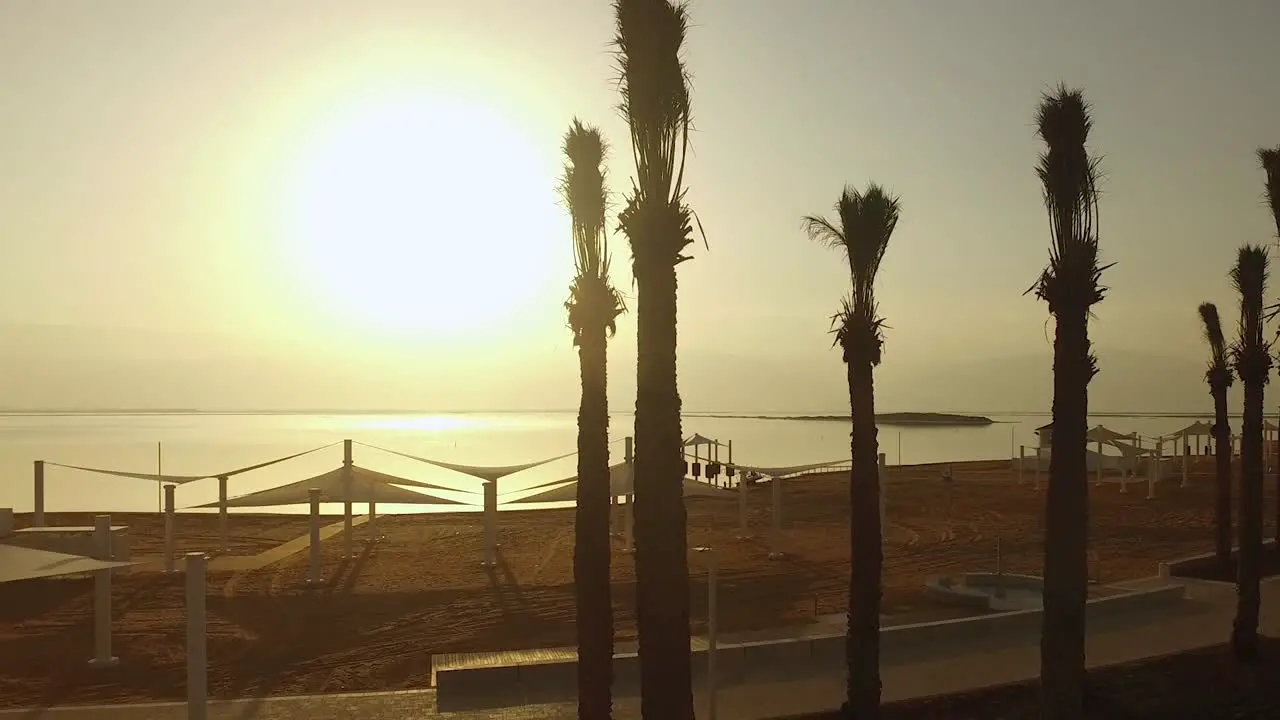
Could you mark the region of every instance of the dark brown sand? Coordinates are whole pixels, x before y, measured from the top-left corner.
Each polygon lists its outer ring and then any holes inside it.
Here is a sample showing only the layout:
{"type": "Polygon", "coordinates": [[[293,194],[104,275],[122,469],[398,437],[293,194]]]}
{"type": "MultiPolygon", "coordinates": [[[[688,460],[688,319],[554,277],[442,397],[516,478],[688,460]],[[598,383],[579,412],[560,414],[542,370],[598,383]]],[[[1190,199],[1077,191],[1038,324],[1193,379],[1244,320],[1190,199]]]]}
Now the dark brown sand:
{"type": "MultiPolygon", "coordinates": [[[[1085,696],[1085,717],[1091,720],[1241,720],[1267,720],[1280,717],[1280,653],[1280,639],[1262,637],[1260,662],[1243,666],[1233,659],[1228,646],[1222,645],[1095,670],[1089,674],[1085,696]]],[[[962,693],[894,703],[881,708],[881,720],[1035,720],[1041,717],[1038,682],[1032,681],[962,693]]],[[[787,720],[840,720],[840,714],[832,712],[787,720]]]]}
{"type": "MultiPolygon", "coordinates": [[[[211,574],[207,602],[210,691],[218,697],[427,687],[432,654],[574,644],[572,509],[500,513],[500,566],[488,571],[480,566],[483,539],[479,513],[380,517],[381,543],[367,544],[368,526],[357,528],[359,557],[341,561],[341,535],[324,542],[324,590],[306,590],[306,551],[256,571],[211,574]]],[[[138,572],[117,578],[114,594],[115,649],[122,666],[112,671],[91,671],[85,664],[92,652],[90,581],[46,581],[0,585],[0,706],[181,698],[185,663],[183,578],[138,572]]],[[[844,611],[848,571],[847,474],[831,473],[786,481],[784,560],[767,559],[768,487],[753,488],[749,514],[758,538],[737,541],[737,499],[689,499],[689,545],[714,545],[721,567],[720,607],[722,633],[812,622],[813,615],[844,611]]],[[[994,569],[998,538],[1006,572],[1038,573],[1041,565],[1044,491],[1015,483],[1007,461],[957,464],[950,489],[941,482],[941,465],[890,470],[884,600],[886,613],[929,613],[922,585],[932,575],[994,569]]],[[[1133,483],[1126,495],[1113,483],[1091,488],[1091,574],[1101,583],[1154,575],[1157,562],[1211,550],[1212,490],[1206,463],[1187,489],[1165,480],[1155,500],[1145,500],[1145,483],[1133,483]]],[[[304,517],[234,515],[236,553],[249,553],[306,533],[304,517]]],[[[634,578],[630,554],[614,554],[614,598],[617,636],[634,638],[634,578]]],[[[217,547],[216,516],[183,516],[178,523],[182,551],[217,547]]],[[[158,516],[131,515],[134,555],[159,554],[162,523],[158,516]]],[[[703,632],[705,622],[703,557],[690,553],[694,632],[703,632]]],[[[53,516],[56,523],[82,523],[85,519],[53,516]]]]}

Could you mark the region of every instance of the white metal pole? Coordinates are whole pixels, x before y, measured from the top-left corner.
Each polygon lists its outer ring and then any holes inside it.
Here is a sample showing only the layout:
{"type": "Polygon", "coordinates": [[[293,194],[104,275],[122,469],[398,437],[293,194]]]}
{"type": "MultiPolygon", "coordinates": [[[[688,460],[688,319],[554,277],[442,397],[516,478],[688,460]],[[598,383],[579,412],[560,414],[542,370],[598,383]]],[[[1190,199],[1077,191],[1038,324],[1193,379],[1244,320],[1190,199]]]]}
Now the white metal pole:
{"type": "Polygon", "coordinates": [[[221,476],[218,478],[219,490],[219,528],[221,543],[221,551],[224,555],[229,553],[228,505],[227,507],[228,493],[228,476],[221,476]]]}
{"type": "Polygon", "coordinates": [[[351,495],[353,476],[352,441],[348,439],[344,441],[343,482],[344,519],[343,534],[344,558],[354,558],[353,541],[353,513],[351,495]]]}
{"type": "Polygon", "coordinates": [[[1185,437],[1182,458],[1182,468],[1181,487],[1188,487],[1189,477],[1190,449],[1185,437]]]}
{"type": "MultiPolygon", "coordinates": [[[[118,664],[118,659],[112,655],[111,614],[111,568],[95,571],[94,576],[95,595],[94,600],[94,657],[90,661],[90,666],[100,668],[113,667],[118,664]]],[[[98,560],[111,561],[113,557],[111,530],[111,519],[109,515],[97,515],[95,519],[94,550],[98,560]]]]}
{"type": "Polygon", "coordinates": [[[714,548],[708,548],[708,651],[707,659],[708,689],[708,716],[710,720],[716,720],[717,714],[717,676],[716,659],[718,639],[718,600],[717,595],[718,577],[717,556],[714,548]]]}
{"type": "Polygon", "coordinates": [[[1155,485],[1159,478],[1161,469],[1160,464],[1163,447],[1163,440],[1157,438],[1149,466],[1148,481],[1148,489],[1147,500],[1156,498],[1155,485]]]}
{"type": "Polygon", "coordinates": [[[774,560],[783,558],[784,554],[781,549],[782,515],[782,478],[773,476],[770,481],[772,501],[772,521],[770,537],[770,551],[768,557],[774,560]]]}
{"type": "Polygon", "coordinates": [[[373,542],[377,542],[378,538],[377,521],[377,502],[376,493],[377,483],[370,478],[369,486],[370,498],[368,506],[370,537],[373,542]]]}
{"type": "Polygon", "coordinates": [[[309,488],[310,513],[309,536],[309,568],[308,585],[318,586],[321,582],[321,570],[320,511],[320,504],[321,492],[319,488],[309,488]]]}
{"type": "Polygon", "coordinates": [[[626,552],[634,552],[634,515],[635,493],[631,492],[626,495],[625,511],[624,518],[624,547],[626,552]]]}
{"type": "Polygon", "coordinates": [[[45,504],[44,481],[45,462],[42,460],[35,460],[34,465],[33,492],[34,490],[33,521],[33,527],[43,527],[45,524],[45,504]]]}
{"type": "Polygon", "coordinates": [[[1023,477],[1025,450],[1025,446],[1019,446],[1016,470],[1017,470],[1017,484],[1020,485],[1023,483],[1023,477]]]}
{"type": "Polygon", "coordinates": [[[634,548],[634,513],[633,515],[635,497],[634,452],[634,438],[628,435],[624,441],[624,460],[629,466],[630,486],[624,494],[625,506],[622,510],[623,518],[623,530],[624,552],[632,552],[634,548]]]}
{"type": "Polygon", "coordinates": [[[1103,482],[1103,463],[1102,442],[1096,442],[1096,486],[1101,486],[1103,482]]]}
{"type": "Polygon", "coordinates": [[[163,486],[164,508],[164,573],[175,573],[175,539],[174,535],[175,513],[175,486],[167,484],[163,486]]]}
{"type": "Polygon", "coordinates": [[[206,559],[203,553],[194,552],[185,554],[187,622],[187,720],[205,720],[207,716],[207,657],[206,634],[206,559]]]}
{"type": "Polygon", "coordinates": [[[484,567],[493,567],[496,563],[496,525],[497,491],[496,482],[490,481],[484,485],[484,503],[483,518],[484,550],[482,563],[484,567]]]}
{"type": "Polygon", "coordinates": [[[904,465],[904,462],[902,452],[902,433],[900,430],[898,433],[898,464],[900,467],[904,465]]]}
{"type": "Polygon", "coordinates": [[[887,531],[886,513],[887,501],[887,457],[885,453],[878,453],[879,514],[880,526],[882,538],[886,537],[887,531]]]}

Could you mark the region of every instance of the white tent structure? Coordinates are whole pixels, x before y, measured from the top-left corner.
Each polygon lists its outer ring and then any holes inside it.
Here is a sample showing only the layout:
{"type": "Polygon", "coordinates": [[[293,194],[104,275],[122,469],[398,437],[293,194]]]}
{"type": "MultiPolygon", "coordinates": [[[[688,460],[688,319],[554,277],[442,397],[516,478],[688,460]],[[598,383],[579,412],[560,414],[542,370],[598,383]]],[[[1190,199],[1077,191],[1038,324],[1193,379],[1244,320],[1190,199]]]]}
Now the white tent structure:
{"type": "MultiPolygon", "coordinates": [[[[439,490],[449,489],[386,474],[352,464],[348,482],[348,473],[342,467],[296,482],[230,498],[224,503],[230,508],[264,507],[308,504],[310,488],[320,489],[323,500],[369,504],[371,514],[376,513],[376,503],[457,505],[465,502],[411,489],[403,485],[413,485],[439,490]]],[[[219,507],[220,501],[198,506],[202,508],[219,507]]]]}
{"type": "Polygon", "coordinates": [[[83,556],[4,544],[0,544],[0,583],[5,583],[26,580],[88,574],[103,570],[127,567],[138,564],[125,561],[106,561],[83,556]]]}

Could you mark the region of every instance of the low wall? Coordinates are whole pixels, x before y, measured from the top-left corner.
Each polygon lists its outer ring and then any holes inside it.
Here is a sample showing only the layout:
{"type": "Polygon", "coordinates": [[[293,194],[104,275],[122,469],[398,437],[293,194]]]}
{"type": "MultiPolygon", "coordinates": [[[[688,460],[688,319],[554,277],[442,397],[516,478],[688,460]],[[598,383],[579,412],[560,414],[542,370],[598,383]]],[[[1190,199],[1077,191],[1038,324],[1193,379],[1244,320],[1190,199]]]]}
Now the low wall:
{"type": "MultiPolygon", "coordinates": [[[[1203,574],[1215,568],[1217,562],[1215,551],[1189,556],[1163,563],[1158,563],[1158,573],[1160,577],[1165,578],[1203,574]]],[[[1233,563],[1238,559],[1239,546],[1232,546],[1230,556],[1233,563]]],[[[1276,538],[1263,538],[1263,546],[1275,545],[1276,538]]]]}
{"type": "MultiPolygon", "coordinates": [[[[576,692],[576,651],[562,650],[437,656],[432,674],[441,711],[486,705],[494,706],[572,698],[576,692]]],[[[718,682],[725,685],[747,682],[754,677],[776,677],[782,673],[814,674],[843,671],[845,664],[845,634],[836,633],[791,639],[719,644],[716,657],[718,682]]],[[[881,656],[903,655],[938,646],[959,645],[1040,632],[1043,610],[1033,609],[996,613],[968,618],[886,627],[881,630],[881,656]]],[[[1092,599],[1086,604],[1086,619],[1093,621],[1137,610],[1148,611],[1176,604],[1185,597],[1185,587],[1174,585],[1092,599]]],[[[638,686],[639,665],[636,653],[618,654],[614,660],[615,690],[638,686]]],[[[707,657],[705,649],[692,651],[694,682],[704,682],[707,657]]]]}

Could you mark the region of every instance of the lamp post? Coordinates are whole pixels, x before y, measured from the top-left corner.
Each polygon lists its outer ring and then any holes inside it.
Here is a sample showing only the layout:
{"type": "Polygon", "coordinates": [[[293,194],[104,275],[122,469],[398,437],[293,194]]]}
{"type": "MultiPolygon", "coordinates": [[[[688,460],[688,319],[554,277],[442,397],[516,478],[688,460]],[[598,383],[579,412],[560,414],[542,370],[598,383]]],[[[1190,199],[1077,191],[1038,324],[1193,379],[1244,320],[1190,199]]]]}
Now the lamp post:
{"type": "Polygon", "coordinates": [[[717,701],[716,658],[718,627],[717,587],[718,579],[717,558],[713,547],[706,546],[693,547],[694,552],[707,554],[708,590],[708,640],[707,665],[708,719],[716,720],[717,712],[717,701]]]}

